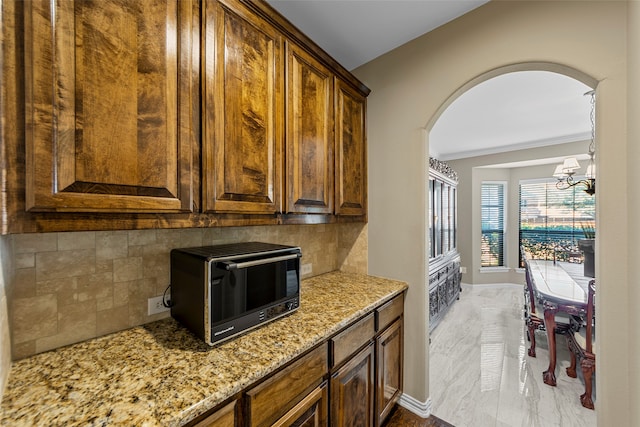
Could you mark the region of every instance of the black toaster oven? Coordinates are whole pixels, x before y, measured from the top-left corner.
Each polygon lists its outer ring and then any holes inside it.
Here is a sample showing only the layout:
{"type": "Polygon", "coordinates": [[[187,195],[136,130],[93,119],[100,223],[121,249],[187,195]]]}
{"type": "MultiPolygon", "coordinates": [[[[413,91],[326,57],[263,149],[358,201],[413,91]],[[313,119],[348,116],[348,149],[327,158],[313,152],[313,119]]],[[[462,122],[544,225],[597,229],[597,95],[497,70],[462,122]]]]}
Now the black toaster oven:
{"type": "Polygon", "coordinates": [[[171,251],[171,315],[177,320],[210,345],[229,339],[239,334],[290,313],[298,309],[300,298],[300,265],[301,251],[298,247],[256,242],[247,242],[221,245],[176,249],[171,251]]]}

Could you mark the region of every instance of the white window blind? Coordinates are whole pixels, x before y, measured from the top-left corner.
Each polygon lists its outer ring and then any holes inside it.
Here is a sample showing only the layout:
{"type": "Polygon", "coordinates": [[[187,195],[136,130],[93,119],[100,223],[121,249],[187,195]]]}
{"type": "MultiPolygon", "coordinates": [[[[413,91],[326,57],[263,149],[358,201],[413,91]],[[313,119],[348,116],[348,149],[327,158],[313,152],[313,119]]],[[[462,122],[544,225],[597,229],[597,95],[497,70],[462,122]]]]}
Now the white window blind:
{"type": "Polygon", "coordinates": [[[489,182],[483,182],[481,189],[481,230],[482,234],[481,245],[481,267],[503,267],[505,259],[504,254],[505,246],[504,242],[505,228],[505,183],[489,182]]]}
{"type": "Polygon", "coordinates": [[[519,244],[536,258],[578,262],[582,262],[580,250],[577,245],[577,240],[587,237],[589,231],[595,232],[595,196],[591,196],[584,192],[580,186],[562,190],[557,189],[555,180],[520,182],[520,205],[519,244]]]}

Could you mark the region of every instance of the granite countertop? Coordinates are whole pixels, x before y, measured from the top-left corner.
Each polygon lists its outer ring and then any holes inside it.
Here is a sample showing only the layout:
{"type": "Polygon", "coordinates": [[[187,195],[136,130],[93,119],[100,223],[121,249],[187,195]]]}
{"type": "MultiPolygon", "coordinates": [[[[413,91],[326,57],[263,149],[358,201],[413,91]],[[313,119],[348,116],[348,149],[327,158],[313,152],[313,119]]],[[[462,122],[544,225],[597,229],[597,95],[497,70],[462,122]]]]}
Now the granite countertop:
{"type": "Polygon", "coordinates": [[[190,333],[173,319],[169,318],[37,355],[13,363],[0,410],[0,425],[98,425],[179,426],[193,419],[312,348],[376,306],[404,291],[408,286],[403,282],[358,274],[333,272],[303,280],[301,286],[301,307],[294,313],[215,347],[210,347],[190,333]]]}

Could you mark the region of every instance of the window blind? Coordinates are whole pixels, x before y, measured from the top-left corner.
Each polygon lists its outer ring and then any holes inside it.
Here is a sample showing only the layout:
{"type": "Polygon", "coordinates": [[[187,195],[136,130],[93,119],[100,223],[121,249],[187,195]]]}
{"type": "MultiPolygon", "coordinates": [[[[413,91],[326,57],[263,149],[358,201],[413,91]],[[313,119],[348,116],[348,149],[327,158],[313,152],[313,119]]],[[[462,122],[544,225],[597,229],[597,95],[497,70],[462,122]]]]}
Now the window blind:
{"type": "Polygon", "coordinates": [[[481,259],[481,267],[495,267],[504,266],[504,258],[505,204],[505,183],[482,183],[481,192],[481,230],[482,234],[481,245],[482,250],[481,259]]]}
{"type": "Polygon", "coordinates": [[[556,189],[556,180],[520,183],[519,244],[536,258],[545,259],[554,259],[566,261],[582,262],[582,257],[576,241],[585,238],[585,229],[595,229],[595,196],[590,196],[579,188],[574,187],[563,190],[556,189]]]}

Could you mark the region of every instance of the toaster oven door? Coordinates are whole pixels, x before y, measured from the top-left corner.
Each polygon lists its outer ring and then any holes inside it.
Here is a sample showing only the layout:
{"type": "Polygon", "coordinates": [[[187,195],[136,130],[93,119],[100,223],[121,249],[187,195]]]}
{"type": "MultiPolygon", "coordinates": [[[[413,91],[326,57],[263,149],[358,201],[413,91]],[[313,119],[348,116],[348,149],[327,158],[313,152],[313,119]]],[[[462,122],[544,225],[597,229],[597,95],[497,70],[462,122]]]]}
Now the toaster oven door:
{"type": "Polygon", "coordinates": [[[299,254],[288,254],[267,258],[252,259],[240,262],[228,261],[212,262],[210,278],[210,312],[211,326],[225,322],[299,295],[300,280],[299,273],[299,254]]]}

